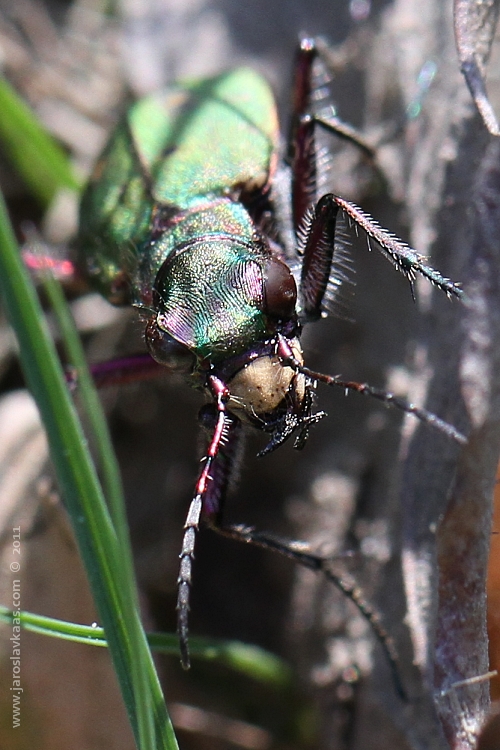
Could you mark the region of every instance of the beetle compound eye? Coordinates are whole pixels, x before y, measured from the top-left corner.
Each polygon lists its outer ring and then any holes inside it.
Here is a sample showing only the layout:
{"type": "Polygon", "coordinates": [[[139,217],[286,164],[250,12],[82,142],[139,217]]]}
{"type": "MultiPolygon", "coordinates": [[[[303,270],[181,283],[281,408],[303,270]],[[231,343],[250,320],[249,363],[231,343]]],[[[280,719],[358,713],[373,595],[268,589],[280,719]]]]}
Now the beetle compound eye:
{"type": "Polygon", "coordinates": [[[173,372],[183,374],[188,374],[193,371],[195,363],[195,356],[190,349],[176,340],[167,332],[162,329],[159,324],[157,319],[153,318],[148,322],[145,333],[145,338],[149,353],[153,359],[173,372]]]}
{"type": "Polygon", "coordinates": [[[272,317],[288,319],[294,314],[297,296],[297,292],[295,280],[288,266],[285,263],[273,258],[268,261],[264,274],[264,312],[272,317]]]}

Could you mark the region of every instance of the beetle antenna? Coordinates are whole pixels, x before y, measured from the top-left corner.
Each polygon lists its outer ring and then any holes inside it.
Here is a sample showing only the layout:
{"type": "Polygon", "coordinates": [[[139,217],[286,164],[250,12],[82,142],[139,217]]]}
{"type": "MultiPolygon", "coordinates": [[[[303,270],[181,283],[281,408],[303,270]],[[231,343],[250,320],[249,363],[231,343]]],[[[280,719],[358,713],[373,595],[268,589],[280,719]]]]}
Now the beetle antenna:
{"type": "Polygon", "coordinates": [[[189,632],[188,620],[189,614],[189,601],[196,534],[198,530],[204,503],[209,486],[212,481],[211,471],[220,449],[226,439],[228,416],[226,410],[226,405],[230,394],[224,383],[214,376],[210,374],[207,384],[214,395],[217,416],[212,438],[205,458],[205,462],[197,482],[194,497],[190,505],[185,524],[180,559],[179,575],[177,580],[178,586],[177,613],[178,611],[177,626],[181,656],[181,663],[184,669],[189,669],[190,663],[188,642],[189,632]]]}
{"type": "Polygon", "coordinates": [[[433,413],[401,398],[394,394],[363,383],[342,380],[339,376],[334,376],[317,372],[301,364],[296,358],[287,342],[283,337],[279,335],[278,344],[278,353],[289,367],[304,375],[311,380],[321,382],[331,386],[342,387],[346,392],[353,391],[368,395],[387,404],[395,407],[406,413],[411,414],[424,423],[429,425],[442,432],[457,442],[464,445],[468,439],[452,425],[443,420],[433,413]]]}

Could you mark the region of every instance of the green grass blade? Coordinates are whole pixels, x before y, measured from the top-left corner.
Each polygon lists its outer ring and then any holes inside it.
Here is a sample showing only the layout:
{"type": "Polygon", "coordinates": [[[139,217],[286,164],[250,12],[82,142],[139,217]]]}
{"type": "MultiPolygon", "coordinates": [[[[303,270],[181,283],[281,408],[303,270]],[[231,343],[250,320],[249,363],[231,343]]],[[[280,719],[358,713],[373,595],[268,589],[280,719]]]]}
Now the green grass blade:
{"type": "MultiPolygon", "coordinates": [[[[61,334],[68,359],[76,370],[79,399],[85,411],[95,443],[95,450],[103,479],[103,488],[118,541],[117,550],[118,555],[115,561],[115,573],[123,604],[123,616],[129,624],[131,652],[139,655],[143,649],[149,649],[138,615],[139,606],[133,569],[132,555],[127,523],[120,471],[113,448],[105,416],[95,387],[87,366],[82,345],[69,308],[60,285],[50,274],[46,272],[43,276],[45,290],[51,303],[61,334]]],[[[150,707],[150,693],[148,681],[147,662],[144,658],[134,658],[132,662],[132,678],[136,700],[137,721],[141,747],[154,747],[154,725],[150,707]]]]}
{"type": "Polygon", "coordinates": [[[51,200],[58,189],[64,187],[74,190],[79,190],[80,186],[73,174],[69,160],[64,151],[43,128],[34,114],[4,78],[0,78],[0,138],[6,153],[31,191],[43,205],[47,205],[51,200]]]}
{"type": "MultiPolygon", "coordinates": [[[[199,659],[216,662],[258,681],[284,689],[292,688],[292,670],[284,660],[258,647],[239,642],[199,637],[191,637],[190,642],[190,654],[193,660],[199,659]]],[[[44,635],[96,646],[108,646],[103,628],[72,623],[23,611],[20,616],[21,625],[27,630],[44,635]]],[[[178,656],[178,638],[176,634],[160,633],[147,633],[147,640],[154,652],[178,656]]],[[[0,621],[11,624],[14,616],[13,611],[0,605],[0,621]]]]}
{"type": "Polygon", "coordinates": [[[77,393],[78,399],[84,410],[95,446],[94,447],[105,496],[110,514],[117,536],[119,546],[125,544],[128,552],[130,548],[128,533],[128,527],[124,509],[124,501],[120,470],[113,447],[105,415],[95,386],[87,365],[81,341],[60,284],[48,273],[42,276],[44,286],[57,322],[67,357],[76,373],[77,393]]]}
{"type": "MultiPolygon", "coordinates": [[[[284,689],[292,687],[292,670],[289,664],[279,657],[259,647],[241,642],[197,637],[190,637],[190,655],[193,660],[198,659],[217,662],[261,682],[278,686],[284,689]]],[[[163,634],[149,634],[148,639],[154,651],[163,652],[164,648],[161,639],[163,634]]]]}
{"type": "Polygon", "coordinates": [[[138,745],[140,741],[136,709],[136,689],[131,678],[133,658],[142,658],[146,660],[151,700],[155,716],[156,748],[173,749],[177,746],[149,650],[141,647],[141,653],[135,655],[132,651],[128,624],[123,617],[123,599],[120,592],[114,563],[118,558],[118,542],[75,409],[69,396],[60,364],[52,341],[44,323],[44,317],[32,284],[22,264],[8,218],[3,199],[0,195],[0,293],[9,318],[19,340],[21,362],[27,383],[37,403],[47,434],[52,458],[61,490],[64,496],[99,614],[105,629],[111,653],[130,720],[138,745]]]}
{"type": "MultiPolygon", "coordinates": [[[[79,400],[85,413],[95,445],[95,452],[102,479],[104,493],[118,542],[116,559],[114,563],[115,576],[122,599],[123,616],[129,627],[131,653],[139,655],[143,649],[150,649],[138,618],[139,606],[133,569],[132,555],[120,473],[102,406],[86,363],[85,356],[75,324],[60,285],[50,274],[44,274],[44,286],[57,321],[67,356],[76,372],[79,400]]],[[[153,718],[150,708],[151,704],[147,664],[152,661],[151,655],[148,660],[133,657],[131,664],[140,747],[154,747],[155,733],[153,718]]]]}
{"type": "Polygon", "coordinates": [[[104,628],[77,624],[28,612],[20,612],[18,618],[16,613],[12,610],[0,604],[0,622],[7,624],[11,624],[19,618],[20,624],[25,630],[39,634],[79,643],[85,643],[97,646],[107,647],[107,643],[104,628]]]}

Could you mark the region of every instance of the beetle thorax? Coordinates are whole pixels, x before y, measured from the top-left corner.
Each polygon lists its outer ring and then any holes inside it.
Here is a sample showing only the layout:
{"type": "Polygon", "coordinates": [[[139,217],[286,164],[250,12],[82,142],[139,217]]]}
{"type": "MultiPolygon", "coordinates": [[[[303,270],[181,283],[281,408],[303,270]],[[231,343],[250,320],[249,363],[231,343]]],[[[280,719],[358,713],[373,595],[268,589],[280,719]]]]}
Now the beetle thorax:
{"type": "Polygon", "coordinates": [[[172,254],[159,272],[155,284],[157,293],[158,325],[192,350],[201,358],[226,358],[244,350],[257,338],[262,337],[266,330],[266,323],[262,311],[263,285],[261,261],[255,248],[229,235],[218,235],[194,240],[187,246],[172,254]]]}

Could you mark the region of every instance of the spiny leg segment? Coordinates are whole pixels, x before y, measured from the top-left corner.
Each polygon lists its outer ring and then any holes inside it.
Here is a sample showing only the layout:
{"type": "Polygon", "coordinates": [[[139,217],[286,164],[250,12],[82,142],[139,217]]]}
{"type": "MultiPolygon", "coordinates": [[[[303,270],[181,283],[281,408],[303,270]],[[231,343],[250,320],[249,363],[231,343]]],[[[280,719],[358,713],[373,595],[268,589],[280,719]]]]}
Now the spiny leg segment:
{"type": "MultiPolygon", "coordinates": [[[[427,264],[422,256],[381,226],[358,206],[330,193],[317,199],[318,182],[317,153],[315,142],[315,128],[318,124],[325,126],[315,114],[315,93],[313,81],[313,66],[318,54],[314,41],[306,38],[300,45],[296,61],[292,121],[290,132],[289,156],[292,170],[292,214],[301,262],[301,273],[299,289],[300,308],[299,316],[303,324],[329,314],[332,309],[332,288],[336,290],[342,281],[342,252],[338,252],[338,223],[339,213],[351,223],[356,230],[361,229],[366,235],[369,249],[374,244],[399,272],[403,273],[409,281],[413,292],[413,282],[418,272],[450,297],[463,297],[462,289],[427,264]]],[[[278,352],[285,363],[312,380],[369,395],[414,416],[441,431],[461,444],[467,441],[459,431],[434,414],[392,394],[363,383],[343,380],[339,377],[316,372],[300,364],[283,336],[278,336],[278,352]]]]}
{"type": "MultiPolygon", "coordinates": [[[[422,256],[390,232],[382,228],[375,220],[356,205],[334,194],[317,195],[319,186],[318,173],[321,163],[315,141],[316,126],[329,127],[325,120],[316,112],[318,93],[315,89],[313,71],[318,52],[313,40],[305,39],[300,45],[296,61],[292,121],[290,131],[289,156],[292,172],[292,214],[301,262],[300,297],[302,309],[300,313],[303,323],[315,320],[331,312],[328,290],[329,285],[338,286],[338,260],[335,256],[335,246],[338,239],[338,225],[339,212],[356,230],[361,229],[367,238],[369,249],[372,242],[399,272],[403,273],[410,282],[413,295],[413,282],[417,273],[426,278],[449,296],[463,297],[462,289],[427,264],[422,256]]],[[[335,125],[331,124],[330,130],[337,133],[335,125]]]]}

